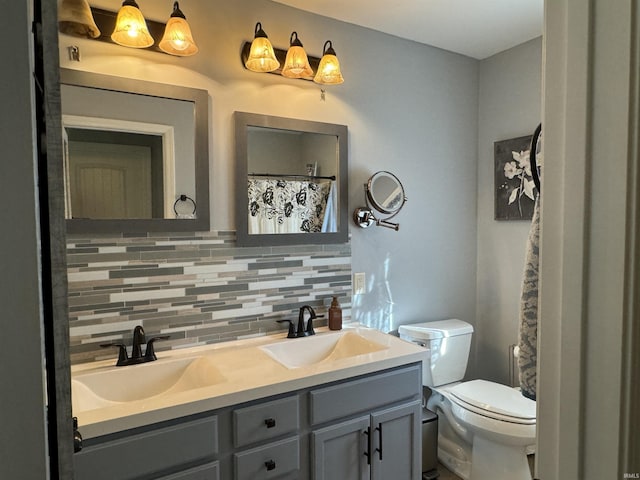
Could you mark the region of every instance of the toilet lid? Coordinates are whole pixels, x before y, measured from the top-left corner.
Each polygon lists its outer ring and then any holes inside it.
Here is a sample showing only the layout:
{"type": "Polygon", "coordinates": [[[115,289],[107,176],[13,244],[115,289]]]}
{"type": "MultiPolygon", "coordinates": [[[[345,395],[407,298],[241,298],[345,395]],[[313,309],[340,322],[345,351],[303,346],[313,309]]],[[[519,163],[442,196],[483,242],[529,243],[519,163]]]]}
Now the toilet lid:
{"type": "Polygon", "coordinates": [[[536,403],[524,397],[518,390],[496,383],[483,380],[474,380],[459,384],[449,390],[453,400],[464,402],[480,413],[488,416],[518,423],[535,423],[536,417],[536,403]]]}

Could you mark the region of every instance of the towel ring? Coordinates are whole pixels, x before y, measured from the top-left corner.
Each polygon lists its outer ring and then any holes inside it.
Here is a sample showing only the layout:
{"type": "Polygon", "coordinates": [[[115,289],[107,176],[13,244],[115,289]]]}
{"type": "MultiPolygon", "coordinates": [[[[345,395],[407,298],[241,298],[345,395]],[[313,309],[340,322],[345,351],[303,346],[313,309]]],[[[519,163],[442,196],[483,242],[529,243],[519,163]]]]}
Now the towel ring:
{"type": "Polygon", "coordinates": [[[183,202],[190,201],[193,205],[193,210],[190,215],[194,218],[197,208],[196,203],[193,199],[186,195],[182,194],[176,200],[173,206],[174,214],[175,212],[176,217],[180,217],[180,215],[185,215],[183,214],[179,214],[176,207],[177,207],[178,203],[179,202],[183,202]]]}

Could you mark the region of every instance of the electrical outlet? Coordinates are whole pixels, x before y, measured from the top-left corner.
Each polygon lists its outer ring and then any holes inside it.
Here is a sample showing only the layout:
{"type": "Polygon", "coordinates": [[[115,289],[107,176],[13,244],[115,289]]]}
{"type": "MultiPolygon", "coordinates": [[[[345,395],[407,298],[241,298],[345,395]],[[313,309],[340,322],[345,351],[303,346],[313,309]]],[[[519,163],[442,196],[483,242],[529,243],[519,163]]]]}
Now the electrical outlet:
{"type": "Polygon", "coordinates": [[[364,272],[360,272],[358,273],[354,273],[353,290],[354,295],[358,295],[366,293],[365,292],[365,274],[364,272]]]}

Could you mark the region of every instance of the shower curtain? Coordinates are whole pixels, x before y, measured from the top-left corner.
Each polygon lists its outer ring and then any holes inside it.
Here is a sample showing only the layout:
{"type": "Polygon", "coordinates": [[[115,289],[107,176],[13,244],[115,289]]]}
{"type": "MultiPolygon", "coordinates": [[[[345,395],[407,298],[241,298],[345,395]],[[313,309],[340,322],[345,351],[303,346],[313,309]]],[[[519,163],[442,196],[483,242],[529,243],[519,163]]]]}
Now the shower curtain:
{"type": "Polygon", "coordinates": [[[521,391],[524,396],[533,400],[536,400],[537,368],[537,324],[538,302],[539,246],[539,236],[540,218],[539,205],[540,197],[538,196],[535,202],[532,222],[527,244],[520,305],[519,353],[518,357],[519,377],[521,391]]]}
{"type": "Polygon", "coordinates": [[[293,181],[281,179],[248,179],[248,228],[249,234],[256,234],[321,232],[331,188],[331,182],[299,181],[293,181]]]}
{"type": "Polygon", "coordinates": [[[519,380],[521,393],[526,397],[536,401],[537,381],[537,332],[538,310],[539,274],[539,247],[540,225],[541,174],[543,159],[541,151],[542,141],[542,126],[540,123],[533,134],[530,155],[532,179],[538,192],[535,201],[531,225],[527,242],[520,303],[518,355],[519,380]]]}

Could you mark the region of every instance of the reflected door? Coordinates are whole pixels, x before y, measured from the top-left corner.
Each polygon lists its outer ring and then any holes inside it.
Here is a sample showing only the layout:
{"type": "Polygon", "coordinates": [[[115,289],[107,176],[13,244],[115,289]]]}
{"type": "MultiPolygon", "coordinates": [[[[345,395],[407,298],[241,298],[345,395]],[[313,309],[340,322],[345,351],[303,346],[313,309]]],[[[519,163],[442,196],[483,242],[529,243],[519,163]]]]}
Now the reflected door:
{"type": "Polygon", "coordinates": [[[149,147],[134,145],[110,145],[102,143],[69,142],[69,152],[73,161],[70,166],[71,209],[73,218],[105,219],[110,218],[152,218],[151,151],[149,147]]]}

